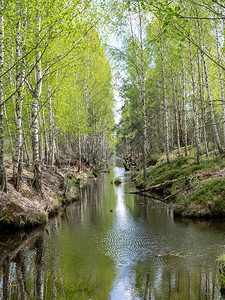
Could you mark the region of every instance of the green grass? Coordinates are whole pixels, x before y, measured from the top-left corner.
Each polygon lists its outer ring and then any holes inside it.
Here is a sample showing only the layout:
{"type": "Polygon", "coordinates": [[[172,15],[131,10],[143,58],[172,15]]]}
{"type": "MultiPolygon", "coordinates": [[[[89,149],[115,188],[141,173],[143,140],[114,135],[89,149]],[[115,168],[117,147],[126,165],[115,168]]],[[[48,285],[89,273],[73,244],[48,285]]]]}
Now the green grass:
{"type": "MultiPolygon", "coordinates": [[[[187,211],[191,204],[195,203],[196,205],[200,205],[201,207],[206,209],[206,210],[211,212],[211,214],[216,215],[225,215],[225,200],[224,202],[225,196],[225,178],[217,177],[219,178],[213,178],[202,181],[197,188],[193,191],[192,195],[186,198],[184,206],[184,211],[187,211]]],[[[198,211],[192,213],[198,215],[199,213],[198,211]]]]}
{"type": "MultiPolygon", "coordinates": [[[[201,164],[197,165],[195,158],[189,157],[181,157],[174,160],[170,164],[162,163],[148,169],[147,174],[147,181],[145,186],[155,185],[170,180],[185,177],[190,181],[188,185],[185,180],[176,181],[172,186],[166,187],[168,193],[175,194],[173,199],[177,206],[177,212],[185,216],[193,217],[214,216],[225,216],[225,178],[222,177],[210,178],[211,174],[209,174],[225,168],[225,155],[212,156],[208,158],[204,157],[201,158],[201,164]],[[200,181],[204,177],[199,177],[196,173],[205,172],[207,179],[200,181]]],[[[143,183],[143,176],[139,176],[136,182],[138,184],[143,183]]]]}
{"type": "MultiPolygon", "coordinates": [[[[201,164],[199,165],[196,164],[196,158],[186,157],[181,157],[174,160],[169,164],[165,163],[160,164],[156,166],[149,168],[147,172],[147,185],[153,185],[167,181],[165,180],[170,180],[175,179],[181,177],[193,175],[198,171],[216,171],[220,169],[225,167],[225,159],[223,154],[222,156],[212,157],[207,158],[205,157],[201,159],[201,164]]],[[[141,179],[143,180],[143,176],[141,179]]]]}

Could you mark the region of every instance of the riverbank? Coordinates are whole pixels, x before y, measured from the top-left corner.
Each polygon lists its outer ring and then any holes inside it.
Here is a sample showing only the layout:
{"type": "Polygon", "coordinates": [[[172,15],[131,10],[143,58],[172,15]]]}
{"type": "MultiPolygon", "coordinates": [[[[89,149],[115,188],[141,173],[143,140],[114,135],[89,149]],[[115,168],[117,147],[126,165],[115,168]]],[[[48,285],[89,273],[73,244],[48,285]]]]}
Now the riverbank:
{"type": "Polygon", "coordinates": [[[138,189],[134,193],[157,197],[159,200],[174,204],[174,215],[179,216],[192,218],[201,217],[225,217],[225,188],[225,154],[207,158],[205,157],[201,159],[201,164],[197,165],[195,159],[190,157],[182,157],[174,159],[170,164],[164,163],[159,163],[155,166],[149,167],[147,171],[147,181],[144,185],[143,179],[143,175],[140,173],[133,174],[133,179],[138,189]]]}
{"type": "Polygon", "coordinates": [[[32,167],[24,167],[23,170],[21,187],[19,192],[15,190],[12,184],[12,165],[9,161],[6,165],[6,170],[8,182],[8,193],[0,192],[0,225],[14,228],[33,227],[47,223],[49,218],[59,213],[63,206],[67,205],[75,201],[78,201],[80,197],[80,184],[89,178],[94,178],[92,170],[85,168],[82,172],[78,173],[76,167],[65,167],[61,168],[46,166],[42,166],[42,193],[38,194],[34,189],[32,185],[33,177],[33,172],[32,167]]]}

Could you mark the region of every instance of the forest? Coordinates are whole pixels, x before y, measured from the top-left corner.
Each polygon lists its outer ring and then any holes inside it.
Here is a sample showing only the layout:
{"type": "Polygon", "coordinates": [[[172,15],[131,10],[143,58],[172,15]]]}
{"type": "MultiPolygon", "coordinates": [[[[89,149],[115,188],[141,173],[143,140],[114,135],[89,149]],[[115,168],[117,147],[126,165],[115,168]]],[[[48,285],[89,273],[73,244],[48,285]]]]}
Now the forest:
{"type": "MultiPolygon", "coordinates": [[[[40,196],[45,195],[47,187],[43,190],[42,178],[45,172],[57,173],[58,178],[65,176],[58,172],[60,168],[71,166],[79,174],[83,168],[90,173],[105,166],[109,158],[116,149],[117,154],[127,159],[134,160],[143,170],[143,187],[151,176],[148,167],[157,162],[170,164],[175,158],[186,157],[195,157],[196,164],[206,166],[208,157],[217,156],[221,159],[217,169],[223,168],[223,154],[225,143],[224,54],[224,5],[222,1],[166,1],[95,1],[18,1],[9,2],[2,0],[0,11],[0,64],[1,68],[0,83],[0,186],[3,198],[8,194],[18,193],[29,194],[23,186],[25,178],[29,187],[40,196]],[[115,125],[115,91],[119,92],[119,99],[122,104],[119,123],[115,125]],[[120,47],[110,43],[112,36],[119,41],[120,47]]],[[[170,180],[180,176],[174,175],[166,178],[170,180]]],[[[185,164],[189,165],[191,161],[181,160],[185,164]]]]}
{"type": "Polygon", "coordinates": [[[121,91],[124,101],[122,109],[122,116],[118,130],[118,152],[122,147],[127,155],[138,155],[143,152],[143,161],[155,154],[165,152],[167,163],[171,162],[170,152],[176,150],[176,156],[195,156],[199,165],[201,160],[201,154],[207,157],[212,149],[222,155],[225,142],[224,69],[224,6],[221,1],[165,1],[165,3],[154,1],[149,11],[145,3],[148,14],[139,7],[134,19],[129,11],[124,39],[124,52],[117,55],[123,63],[126,74],[121,86],[121,91]]]}
{"type": "Polygon", "coordinates": [[[123,101],[120,121],[117,127],[117,153],[125,159],[125,169],[129,170],[131,165],[138,165],[138,170],[134,172],[133,179],[136,184],[137,189],[134,193],[157,198],[166,202],[175,202],[174,214],[186,217],[216,217],[225,215],[224,192],[224,155],[225,139],[224,60],[224,10],[225,6],[222,1],[207,1],[155,1],[129,2],[126,10],[120,10],[120,21],[118,31],[122,40],[121,48],[112,48],[111,52],[123,76],[119,83],[120,96],[123,101]]]}
{"type": "Polygon", "coordinates": [[[142,1],[144,2],[130,2],[121,22],[122,47],[112,51],[124,75],[120,84],[120,93],[123,103],[121,110],[121,118],[117,128],[117,151],[125,160],[125,167],[129,170],[129,164],[137,164],[143,169],[133,177],[139,190],[134,193],[156,192],[166,200],[174,200],[179,203],[178,214],[193,217],[224,215],[224,165],[225,129],[224,74],[225,67],[224,60],[224,1],[142,1]]]}
{"type": "Polygon", "coordinates": [[[104,145],[111,142],[113,122],[112,114],[113,100],[110,68],[93,21],[89,15],[90,9],[87,3],[68,3],[61,1],[15,1],[11,3],[2,1],[1,6],[1,186],[3,191],[7,191],[6,176],[4,169],[4,151],[13,161],[13,176],[12,181],[15,188],[20,190],[23,163],[34,165],[34,186],[37,191],[41,191],[41,163],[52,166],[60,159],[60,152],[70,153],[81,159],[81,151],[85,160],[96,164],[102,159],[107,157],[107,149],[104,145]]]}

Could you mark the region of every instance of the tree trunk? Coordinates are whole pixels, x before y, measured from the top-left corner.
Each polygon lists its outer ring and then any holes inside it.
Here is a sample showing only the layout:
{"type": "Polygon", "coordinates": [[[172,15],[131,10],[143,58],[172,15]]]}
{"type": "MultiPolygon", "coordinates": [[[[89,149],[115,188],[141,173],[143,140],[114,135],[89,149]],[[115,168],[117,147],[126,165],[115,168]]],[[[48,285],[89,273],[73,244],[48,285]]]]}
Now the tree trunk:
{"type": "Polygon", "coordinates": [[[177,105],[176,92],[175,87],[174,76],[172,68],[172,64],[170,63],[171,76],[173,92],[174,106],[175,120],[177,135],[177,142],[178,154],[179,158],[181,156],[180,141],[180,134],[178,118],[178,112],[177,105]]]}
{"type": "MultiPolygon", "coordinates": [[[[42,90],[42,73],[41,58],[41,54],[40,50],[37,51],[36,62],[36,66],[37,64],[36,71],[37,72],[36,85],[35,90],[33,94],[32,111],[32,142],[33,154],[34,176],[33,185],[37,192],[40,193],[42,192],[41,174],[41,170],[39,154],[39,145],[38,124],[38,105],[42,90]]],[[[41,25],[41,21],[40,16],[38,11],[37,20],[38,41],[39,40],[40,40],[41,25]]]]}
{"type": "Polygon", "coordinates": [[[186,111],[186,105],[185,88],[185,76],[184,67],[184,63],[183,54],[181,58],[182,64],[182,89],[183,105],[183,114],[184,130],[184,140],[185,152],[185,156],[188,156],[187,139],[187,128],[186,111]]]}
{"type": "MultiPolygon", "coordinates": [[[[0,190],[7,192],[7,181],[4,163],[4,138],[3,119],[3,104],[4,100],[3,87],[3,75],[0,75],[0,190]]],[[[4,0],[0,0],[0,74],[3,74],[4,60],[4,44],[3,39],[4,41],[4,15],[3,17],[4,9],[4,0]]]]}
{"type": "Polygon", "coordinates": [[[45,113],[42,101],[41,102],[42,110],[42,114],[40,116],[42,119],[43,132],[44,148],[44,160],[47,165],[48,163],[48,156],[49,152],[48,137],[47,130],[46,126],[45,113]]]}
{"type": "Polygon", "coordinates": [[[200,145],[199,131],[198,116],[198,108],[196,94],[195,78],[194,73],[194,68],[192,54],[191,43],[189,39],[189,50],[190,54],[191,70],[192,81],[193,97],[193,107],[195,131],[196,148],[197,152],[197,164],[200,164],[200,150],[201,152],[200,145]]]}
{"type": "Polygon", "coordinates": [[[205,91],[204,80],[203,76],[201,81],[201,76],[202,72],[200,67],[200,63],[199,54],[198,55],[198,61],[197,59],[198,65],[199,83],[199,88],[201,103],[201,128],[203,132],[203,137],[205,148],[206,155],[208,158],[208,146],[206,130],[205,117],[205,91]]]}
{"type": "Polygon", "coordinates": [[[167,107],[166,92],[165,76],[164,61],[164,55],[163,42],[162,40],[161,49],[161,54],[162,66],[162,70],[163,88],[163,105],[164,111],[165,123],[166,135],[165,133],[166,147],[166,153],[167,161],[168,165],[170,163],[169,150],[169,132],[168,115],[167,107]]]}
{"type": "MultiPolygon", "coordinates": [[[[17,95],[15,103],[15,113],[16,135],[16,143],[15,154],[13,160],[13,184],[15,189],[19,191],[21,184],[22,180],[22,176],[23,144],[22,121],[22,108],[23,102],[22,91],[24,84],[24,78],[25,74],[24,69],[24,64],[23,60],[21,64],[17,64],[16,73],[16,83],[17,95]]],[[[16,47],[16,57],[17,61],[21,60],[24,54],[23,49],[24,47],[22,39],[21,16],[23,12],[21,5],[21,1],[17,0],[16,7],[18,20],[17,24],[16,47]]]]}
{"type": "Polygon", "coordinates": [[[50,95],[50,88],[49,90],[49,123],[49,156],[48,161],[49,165],[53,166],[54,165],[55,153],[54,136],[54,130],[55,126],[54,122],[52,106],[52,99],[50,95]]]}
{"type": "Polygon", "coordinates": [[[37,97],[33,99],[32,106],[32,144],[33,156],[34,176],[33,185],[35,188],[37,192],[41,193],[42,190],[41,177],[40,163],[39,156],[39,144],[38,125],[38,99],[37,97]]]}

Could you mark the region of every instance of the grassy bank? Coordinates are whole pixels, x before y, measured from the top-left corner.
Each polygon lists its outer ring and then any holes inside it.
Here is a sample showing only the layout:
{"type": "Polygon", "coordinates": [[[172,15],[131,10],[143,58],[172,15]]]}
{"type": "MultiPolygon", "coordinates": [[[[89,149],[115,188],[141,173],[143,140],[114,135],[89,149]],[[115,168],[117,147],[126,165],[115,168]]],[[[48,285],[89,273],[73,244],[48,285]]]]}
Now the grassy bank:
{"type": "Polygon", "coordinates": [[[201,159],[201,164],[197,166],[195,158],[181,157],[173,160],[171,164],[163,163],[148,168],[147,175],[147,181],[144,185],[142,175],[134,175],[137,187],[142,188],[158,185],[162,183],[168,183],[150,190],[161,196],[162,200],[174,202],[175,206],[174,211],[175,215],[180,215],[186,217],[216,217],[225,216],[225,156],[221,155],[207,158],[206,157],[201,159]],[[171,180],[175,180],[175,182],[170,183],[171,180]]]}

